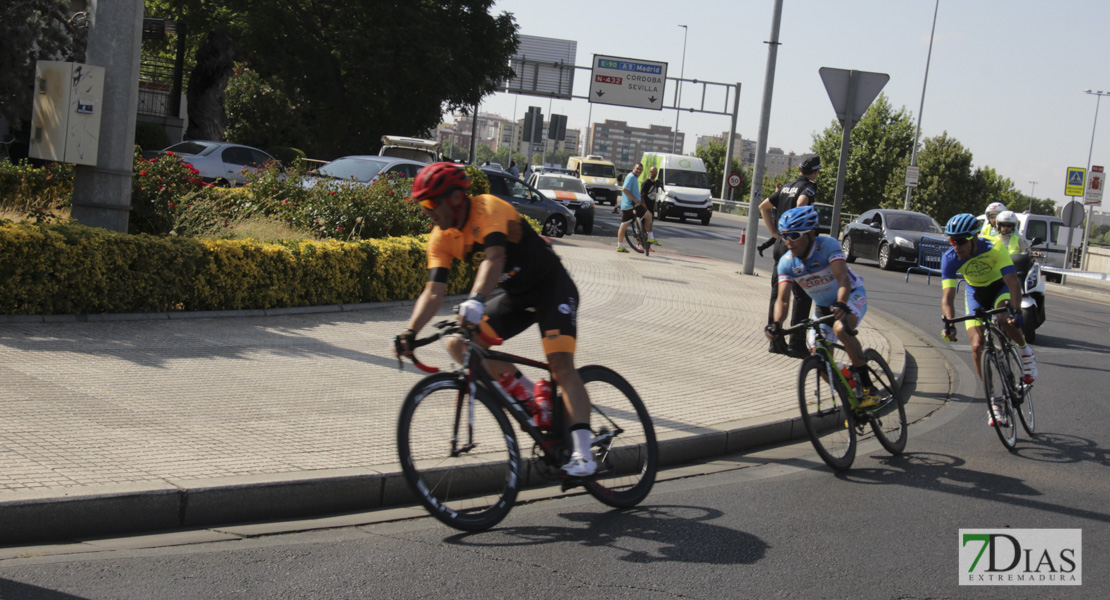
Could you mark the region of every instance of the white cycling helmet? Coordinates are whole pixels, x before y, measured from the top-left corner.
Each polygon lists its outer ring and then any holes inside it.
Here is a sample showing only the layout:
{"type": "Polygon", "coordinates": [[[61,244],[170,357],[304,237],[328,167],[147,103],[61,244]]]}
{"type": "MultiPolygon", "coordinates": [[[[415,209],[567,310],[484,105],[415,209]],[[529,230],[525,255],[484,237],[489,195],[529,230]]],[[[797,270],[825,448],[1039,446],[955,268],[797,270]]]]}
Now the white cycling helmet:
{"type": "Polygon", "coordinates": [[[1011,224],[1017,227],[1018,223],[1018,219],[1013,211],[1008,210],[1004,210],[997,215],[996,220],[996,224],[1000,225],[1005,224],[1011,224]]]}
{"type": "Polygon", "coordinates": [[[988,217],[995,216],[1003,211],[1007,210],[1005,205],[1000,202],[993,202],[987,206],[985,213],[988,217]]]}

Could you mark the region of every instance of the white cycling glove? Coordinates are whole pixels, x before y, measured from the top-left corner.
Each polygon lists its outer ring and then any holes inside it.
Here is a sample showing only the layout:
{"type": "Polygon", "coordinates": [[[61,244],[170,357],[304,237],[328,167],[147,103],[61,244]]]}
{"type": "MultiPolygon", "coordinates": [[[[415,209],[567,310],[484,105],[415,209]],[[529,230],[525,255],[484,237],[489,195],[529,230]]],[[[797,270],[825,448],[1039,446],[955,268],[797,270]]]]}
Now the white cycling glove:
{"type": "Polygon", "coordinates": [[[470,298],[459,305],[458,310],[458,314],[467,322],[473,324],[479,324],[484,314],[484,302],[476,298],[470,298]]]}

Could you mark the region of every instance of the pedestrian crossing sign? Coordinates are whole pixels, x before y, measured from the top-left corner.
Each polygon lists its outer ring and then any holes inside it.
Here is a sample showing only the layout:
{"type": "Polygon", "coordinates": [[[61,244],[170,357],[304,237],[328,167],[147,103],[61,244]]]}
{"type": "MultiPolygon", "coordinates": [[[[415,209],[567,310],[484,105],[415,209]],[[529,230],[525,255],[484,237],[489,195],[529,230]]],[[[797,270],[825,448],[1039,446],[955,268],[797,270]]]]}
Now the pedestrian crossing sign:
{"type": "Polygon", "coordinates": [[[1083,196],[1085,192],[1086,174],[1086,168],[1070,167],[1067,170],[1067,176],[1065,190],[1065,196],[1083,196]]]}

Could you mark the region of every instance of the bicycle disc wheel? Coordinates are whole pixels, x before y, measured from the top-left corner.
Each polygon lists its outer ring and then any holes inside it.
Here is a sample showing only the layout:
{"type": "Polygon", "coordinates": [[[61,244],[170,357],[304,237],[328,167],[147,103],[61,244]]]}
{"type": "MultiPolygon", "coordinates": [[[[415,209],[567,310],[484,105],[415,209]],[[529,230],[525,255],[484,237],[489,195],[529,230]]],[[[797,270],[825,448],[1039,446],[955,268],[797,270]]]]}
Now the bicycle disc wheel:
{"type": "Polygon", "coordinates": [[[993,418],[994,426],[999,438],[1007,449],[1012,450],[1016,443],[1016,424],[1010,397],[1009,383],[1006,378],[1004,368],[1000,359],[1000,352],[994,348],[988,348],[983,352],[980,363],[985,392],[988,404],[988,410],[993,418]]]}
{"type": "Polygon", "coordinates": [[[652,489],[659,464],[658,446],[652,422],[643,402],[631,385],[617,373],[603,366],[593,365],[578,369],[591,401],[591,427],[594,433],[593,450],[598,466],[597,475],[585,483],[586,490],[602,503],[618,508],[627,508],[640,503],[652,489]]]}
{"type": "Polygon", "coordinates": [[[1033,401],[1031,390],[1033,385],[1024,383],[1024,377],[1022,367],[1021,358],[1016,347],[1010,345],[1007,352],[1007,360],[1014,384],[1014,395],[1013,400],[1014,408],[1025,430],[1030,437],[1035,436],[1035,421],[1033,401]]]}
{"type": "Polygon", "coordinates": [[[904,404],[898,384],[889,366],[880,354],[872,349],[867,349],[864,354],[868,374],[880,399],[879,404],[867,412],[867,417],[878,440],[887,451],[894,455],[898,455],[905,449],[908,437],[908,428],[904,404]]]}
{"type": "Polygon", "coordinates": [[[503,411],[481,392],[473,405],[473,428],[469,426],[469,397],[466,384],[458,381],[454,373],[442,373],[429,376],[417,384],[405,398],[398,421],[397,438],[399,456],[406,483],[428,511],[445,524],[464,531],[479,531],[493,526],[505,517],[513,505],[520,485],[521,459],[514,431],[503,411]]]}
{"type": "Polygon", "coordinates": [[[798,390],[802,421],[815,449],[827,465],[837,471],[847,470],[853,464],[856,448],[856,437],[854,419],[844,397],[844,392],[841,387],[829,382],[826,367],[826,362],[818,356],[810,356],[803,361],[798,380],[798,390]]]}

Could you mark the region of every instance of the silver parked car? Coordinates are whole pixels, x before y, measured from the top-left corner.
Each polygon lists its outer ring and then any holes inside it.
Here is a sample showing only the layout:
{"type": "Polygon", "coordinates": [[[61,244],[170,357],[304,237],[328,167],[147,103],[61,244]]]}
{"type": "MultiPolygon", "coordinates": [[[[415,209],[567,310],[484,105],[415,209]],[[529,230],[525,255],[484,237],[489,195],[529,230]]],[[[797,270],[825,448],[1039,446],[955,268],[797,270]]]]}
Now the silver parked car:
{"type": "Polygon", "coordinates": [[[503,171],[490,168],[481,169],[489,180],[491,194],[511,203],[521,213],[542,223],[542,234],[551,237],[563,237],[574,233],[576,223],[575,214],[565,205],[549,198],[524,182],[503,171]]]}
{"type": "Polygon", "coordinates": [[[382,174],[395,173],[408,178],[414,177],[420,169],[428,165],[418,161],[385,156],[369,155],[354,155],[339,158],[315,170],[310,176],[303,180],[302,185],[307,188],[317,185],[320,181],[341,182],[353,182],[369,185],[375,182],[382,174]]]}
{"type": "Polygon", "coordinates": [[[162,150],[162,154],[171,152],[198,170],[201,178],[204,182],[228,186],[245,184],[247,180],[244,171],[248,169],[262,169],[268,161],[280,162],[272,156],[257,148],[224,142],[196,140],[190,140],[175,144],[162,150]]]}

